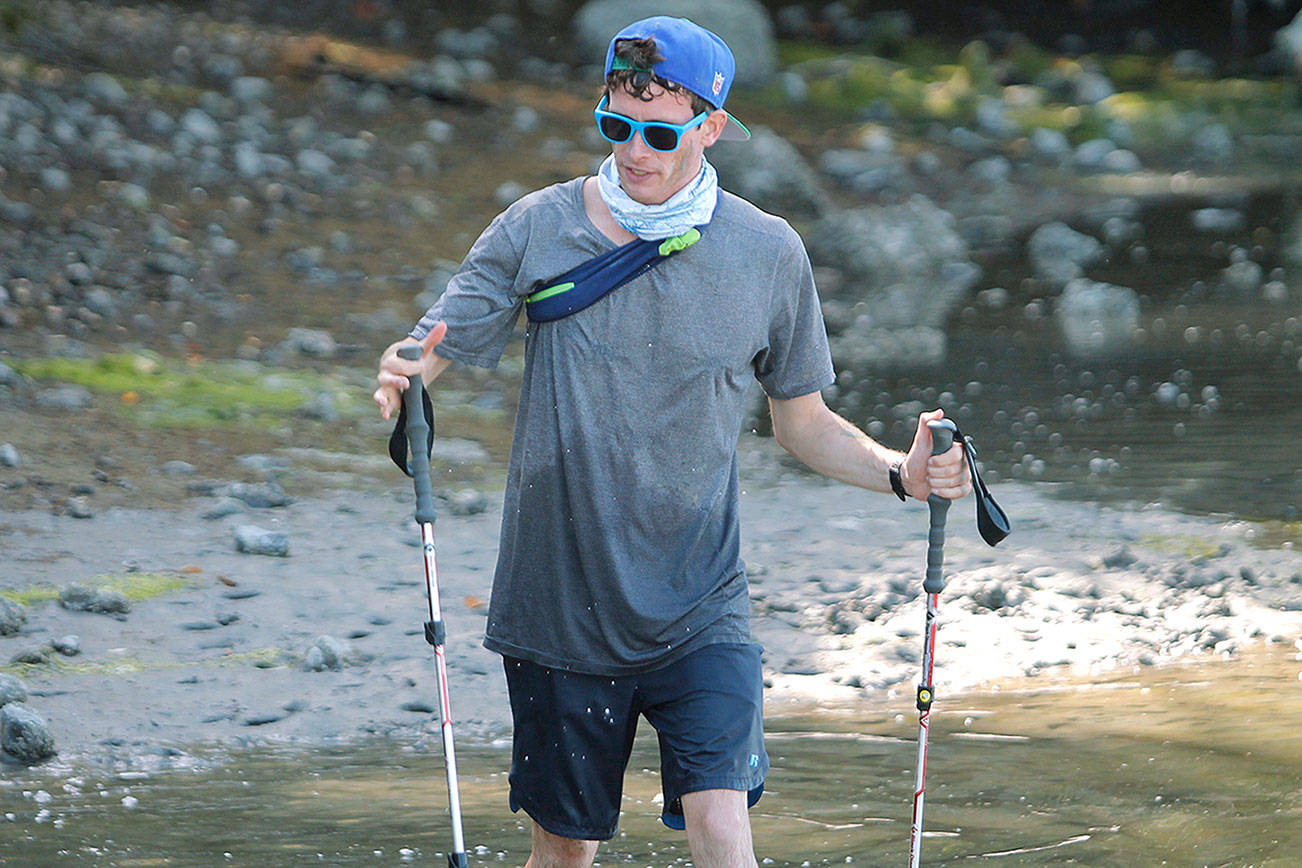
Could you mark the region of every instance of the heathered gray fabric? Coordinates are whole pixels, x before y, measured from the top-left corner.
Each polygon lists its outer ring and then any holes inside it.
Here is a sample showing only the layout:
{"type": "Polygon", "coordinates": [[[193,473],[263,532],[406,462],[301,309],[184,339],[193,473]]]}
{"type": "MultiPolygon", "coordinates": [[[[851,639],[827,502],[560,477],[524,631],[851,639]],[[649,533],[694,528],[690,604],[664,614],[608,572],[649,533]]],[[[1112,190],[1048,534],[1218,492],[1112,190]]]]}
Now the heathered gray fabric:
{"type": "MultiPolygon", "coordinates": [[[[654,668],[707,643],[749,641],[747,582],[739,552],[737,442],[757,378],[769,396],[788,399],[821,390],[834,379],[819,303],[802,241],[787,222],[722,191],[715,214],[699,242],[575,315],[526,329],[526,355],[485,644],[490,649],[548,666],[595,674],[617,674],[654,668]]],[[[447,289],[411,334],[420,338],[441,318],[450,328],[436,352],[454,362],[495,366],[535,282],[549,279],[614,246],[585,216],[580,178],[528,194],[496,218],[476,242],[447,289]]]]}

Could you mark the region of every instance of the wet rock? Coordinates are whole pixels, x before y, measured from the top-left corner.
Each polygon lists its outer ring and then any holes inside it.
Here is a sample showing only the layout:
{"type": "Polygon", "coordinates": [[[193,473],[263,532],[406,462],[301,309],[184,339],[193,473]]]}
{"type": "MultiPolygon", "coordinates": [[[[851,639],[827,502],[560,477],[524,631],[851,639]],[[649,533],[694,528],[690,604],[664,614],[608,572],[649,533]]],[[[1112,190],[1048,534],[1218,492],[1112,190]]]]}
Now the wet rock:
{"type": "Polygon", "coordinates": [[[65,506],[65,513],[72,518],[86,520],[94,517],[94,513],[88,500],[84,497],[70,497],[65,506]]]}
{"type": "Polygon", "coordinates": [[[0,636],[16,634],[25,625],[28,615],[27,606],[0,596],[0,636]]]}
{"type": "Polygon", "coordinates": [[[766,127],[757,126],[752,129],[752,138],[745,142],[719,142],[709,150],[709,159],[719,173],[721,185],[736,192],[763,209],[789,217],[819,217],[830,207],[828,197],[821,187],[817,175],[793,146],[779,135],[766,127]]]}
{"type": "MultiPolygon", "coordinates": [[[[19,375],[11,367],[0,361],[0,385],[8,386],[15,385],[19,382],[19,375]]],[[[0,305],[8,300],[2,287],[0,287],[0,305]]]]}
{"type": "Polygon", "coordinates": [[[4,706],[15,702],[19,703],[26,702],[29,696],[29,692],[25,683],[18,677],[5,673],[0,673],[0,706],[4,706]]]}
{"type": "Polygon", "coordinates": [[[1026,600],[1027,596],[1025,589],[1020,586],[1003,582],[991,581],[972,587],[967,591],[967,595],[977,606],[993,611],[1017,606],[1026,600]]]}
{"type": "Polygon", "coordinates": [[[51,649],[64,656],[70,657],[79,655],[81,652],[81,642],[79,636],[72,634],[68,634],[51,640],[50,645],[51,649]]]}
{"type": "Polygon", "coordinates": [[[200,515],[205,520],[216,520],[246,511],[247,506],[241,501],[234,498],[224,498],[200,515]]]}
{"type": "Polygon", "coordinates": [[[0,444],[0,466],[13,468],[19,466],[21,462],[21,458],[17,449],[11,443],[0,444]]]}
{"type": "Polygon", "coordinates": [[[317,149],[301,149],[297,154],[295,160],[299,172],[310,177],[323,178],[333,175],[336,171],[337,163],[328,155],[317,149]]]}
{"type": "Polygon", "coordinates": [[[1101,563],[1106,567],[1112,569],[1121,569],[1132,566],[1137,562],[1137,558],[1133,554],[1128,546],[1123,545],[1104,557],[1101,563]]]}
{"type": "Polygon", "coordinates": [[[473,489],[462,489],[452,494],[448,499],[448,510],[451,515],[458,516],[467,516],[480,514],[486,511],[488,507],[488,498],[480,491],[473,489]]]}
{"type": "MultiPolygon", "coordinates": [[[[843,188],[866,196],[887,191],[900,191],[910,188],[910,181],[905,160],[890,151],[872,151],[860,149],[834,149],[824,153],[819,162],[820,170],[843,188]]],[[[826,203],[819,203],[820,207],[813,217],[826,210],[826,203]]]]}
{"type": "Polygon", "coordinates": [[[1106,171],[1105,162],[1110,154],[1117,150],[1115,142],[1105,138],[1087,140],[1077,146],[1073,155],[1073,160],[1078,169],[1087,172],[1099,172],[1106,171]]]}
{"type": "Polygon", "coordinates": [[[279,483],[272,481],[254,483],[233,483],[227,489],[228,494],[247,505],[254,508],[277,508],[286,506],[292,501],[279,483]]]}
{"type": "Polygon", "coordinates": [[[304,667],[310,671],[338,670],[351,663],[352,651],[351,644],[346,640],[326,635],[321,635],[306,652],[304,658],[304,667]]]}
{"type": "Polygon", "coordinates": [[[1070,142],[1066,135],[1060,131],[1043,128],[1036,128],[1029,137],[1029,142],[1033,155],[1041,161],[1052,163],[1060,163],[1068,159],[1072,153],[1070,142]]]}
{"type": "Polygon", "coordinates": [[[1070,350],[1077,355],[1088,356],[1111,353],[1129,348],[1133,343],[1139,320],[1139,296],[1133,289],[1079,278],[1068,283],[1055,306],[1055,315],[1070,350]]]}
{"type": "Polygon", "coordinates": [[[1256,297],[1260,292],[1264,279],[1264,270],[1261,265],[1248,259],[1242,259],[1232,263],[1221,271],[1218,286],[1224,292],[1231,295],[1250,299],[1256,297]]]}
{"type": "MultiPolygon", "coordinates": [[[[338,353],[338,346],[332,335],[325,331],[321,330],[302,328],[290,328],[287,333],[282,345],[288,351],[317,358],[332,358],[338,353]]],[[[313,265],[320,265],[319,261],[313,265]]]]}
{"type": "Polygon", "coordinates": [[[199,108],[191,108],[184,113],[180,121],[182,131],[196,140],[205,144],[215,144],[221,140],[221,129],[217,122],[208,114],[199,108]]]}
{"type": "Polygon", "coordinates": [[[1094,237],[1075,231],[1064,223],[1054,221],[1038,227],[1028,239],[1027,253],[1038,276],[1052,283],[1061,285],[1083,275],[1085,267],[1098,261],[1105,253],[1105,246],[1094,237]]]}
{"type": "Polygon", "coordinates": [[[239,76],[232,81],[230,87],[230,94],[237,102],[247,105],[266,101],[273,95],[273,88],[271,82],[264,78],[253,76],[239,76]]]}
{"type": "Polygon", "coordinates": [[[970,259],[967,244],[958,233],[953,216],[924,197],[916,194],[903,204],[861,209],[831,214],[818,222],[806,236],[811,258],[816,264],[839,270],[845,278],[844,293],[858,304],[867,329],[900,329],[914,327],[942,328],[950,311],[968,294],[981,272],[970,259]]]}
{"type": "Polygon", "coordinates": [[[46,647],[31,647],[19,651],[10,656],[10,664],[39,665],[46,665],[49,661],[50,649],[46,647]]]}
{"type": "Polygon", "coordinates": [[[289,539],[287,534],[270,531],[251,525],[240,525],[233,530],[237,551],[249,554],[283,557],[289,557],[289,539]]]}
{"type": "Polygon", "coordinates": [[[1234,138],[1228,127],[1222,124],[1212,124],[1196,130],[1191,139],[1194,158],[1200,162],[1214,164],[1222,164],[1231,161],[1235,155],[1234,138]]]}
{"type": "Polygon", "coordinates": [[[82,386],[63,386],[41,389],[35,396],[36,405],[43,408],[61,410],[74,410],[83,409],[91,405],[92,399],[91,391],[82,386]]]}
{"type": "Polygon", "coordinates": [[[71,611],[81,611],[102,614],[124,614],[129,612],[131,608],[130,600],[121,592],[105,587],[94,588],[80,584],[70,584],[59,591],[59,602],[62,607],[71,611]]]}
{"type": "Polygon", "coordinates": [[[1242,211],[1225,208],[1203,208],[1193,211],[1190,216],[1193,226],[1200,232],[1228,234],[1243,230],[1247,219],[1242,211]]]}
{"type": "Polygon", "coordinates": [[[241,724],[245,726],[253,727],[265,725],[277,722],[286,718],[288,714],[282,710],[264,712],[252,714],[242,719],[241,724]]]}
{"type": "Polygon", "coordinates": [[[165,463],[159,468],[161,473],[168,476],[193,476],[197,471],[197,467],[189,462],[178,460],[172,460],[165,463]]]}
{"type": "Polygon", "coordinates": [[[334,395],[326,391],[318,392],[299,409],[299,413],[306,418],[329,422],[339,421],[340,416],[334,395]]]}
{"type": "Polygon", "coordinates": [[[42,716],[21,702],[11,702],[0,708],[0,750],[19,762],[30,764],[39,763],[54,756],[56,752],[53,736],[42,716]]]}
{"type": "Polygon", "coordinates": [[[437,710],[433,703],[422,700],[412,700],[401,704],[400,709],[407,712],[423,714],[434,714],[437,710]]]}
{"type": "Polygon", "coordinates": [[[82,87],[88,98],[94,101],[112,104],[120,104],[128,101],[128,94],[116,78],[106,73],[100,72],[93,72],[82,78],[82,87]]]}
{"type": "Polygon", "coordinates": [[[1292,63],[1294,69],[1298,74],[1302,74],[1302,11],[1299,11],[1290,23],[1276,32],[1273,38],[1274,47],[1292,63]]]}
{"type": "Polygon", "coordinates": [[[777,65],[777,55],[772,23],[766,8],[756,0],[712,0],[708,4],[694,0],[662,0],[652,8],[639,0],[593,0],[584,5],[574,17],[575,37],[582,58],[591,63],[601,63],[612,35],[631,22],[652,14],[687,17],[718,35],[735,50],[737,66],[737,84],[747,86],[764,84],[773,75],[777,65]]]}

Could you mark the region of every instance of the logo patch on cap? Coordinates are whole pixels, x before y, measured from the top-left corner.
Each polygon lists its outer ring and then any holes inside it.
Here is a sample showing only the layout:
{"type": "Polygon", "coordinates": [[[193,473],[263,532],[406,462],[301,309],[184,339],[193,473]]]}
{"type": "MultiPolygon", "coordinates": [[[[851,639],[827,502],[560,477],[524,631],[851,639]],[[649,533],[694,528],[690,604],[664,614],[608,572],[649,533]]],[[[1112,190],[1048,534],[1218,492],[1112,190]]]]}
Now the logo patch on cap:
{"type": "Polygon", "coordinates": [[[716,72],[713,81],[712,90],[714,95],[719,95],[725,82],[724,75],[720,72],[716,72]]]}

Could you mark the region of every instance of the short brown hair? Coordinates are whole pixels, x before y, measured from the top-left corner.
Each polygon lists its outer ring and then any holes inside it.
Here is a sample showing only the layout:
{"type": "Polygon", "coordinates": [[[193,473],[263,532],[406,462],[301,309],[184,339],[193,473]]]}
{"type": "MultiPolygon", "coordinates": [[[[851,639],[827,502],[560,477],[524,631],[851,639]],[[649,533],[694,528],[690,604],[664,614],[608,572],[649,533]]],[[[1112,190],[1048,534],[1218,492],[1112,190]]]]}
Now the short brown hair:
{"type": "Polygon", "coordinates": [[[655,64],[664,59],[653,38],[619,40],[615,47],[615,58],[626,63],[629,68],[613,70],[607,74],[602,96],[608,96],[618,88],[640,100],[650,102],[654,96],[649,92],[652,83],[671,93],[684,93],[689,96],[693,113],[712,112],[717,108],[701,96],[679,84],[662,78],[651,71],[655,64]]]}

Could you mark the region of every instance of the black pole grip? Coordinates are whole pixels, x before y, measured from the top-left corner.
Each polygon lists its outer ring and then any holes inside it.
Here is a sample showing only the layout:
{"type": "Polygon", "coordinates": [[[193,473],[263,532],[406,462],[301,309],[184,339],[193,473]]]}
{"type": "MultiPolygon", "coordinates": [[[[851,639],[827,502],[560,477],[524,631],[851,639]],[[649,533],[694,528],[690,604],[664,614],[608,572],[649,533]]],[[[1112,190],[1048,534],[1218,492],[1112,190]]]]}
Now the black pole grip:
{"type": "MultiPolygon", "coordinates": [[[[939,593],[944,589],[943,564],[943,552],[945,536],[945,524],[951,501],[933,493],[927,499],[930,515],[926,573],[923,585],[925,593],[939,593]]],[[[954,423],[947,419],[927,423],[933,442],[932,455],[939,455],[949,450],[952,446],[955,427],[954,423]]]]}
{"type": "MultiPolygon", "coordinates": [[[[406,428],[413,482],[417,501],[415,519],[420,524],[432,523],[436,520],[427,448],[429,433],[429,426],[426,421],[421,397],[422,385],[420,374],[415,374],[409,377],[410,383],[403,396],[406,412],[406,428]]],[[[420,360],[423,349],[417,344],[401,346],[397,351],[398,357],[411,361],[420,360]]]]}

